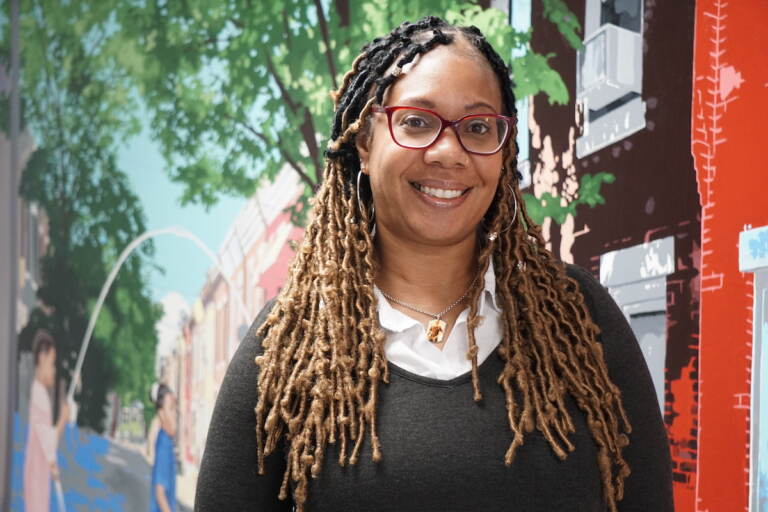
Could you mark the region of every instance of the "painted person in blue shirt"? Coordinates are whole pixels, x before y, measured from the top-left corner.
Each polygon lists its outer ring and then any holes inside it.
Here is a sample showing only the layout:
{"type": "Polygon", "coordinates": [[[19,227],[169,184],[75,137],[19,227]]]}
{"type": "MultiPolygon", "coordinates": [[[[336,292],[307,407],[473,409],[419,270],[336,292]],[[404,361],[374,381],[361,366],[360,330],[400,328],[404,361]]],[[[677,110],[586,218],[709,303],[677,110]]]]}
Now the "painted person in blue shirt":
{"type": "Polygon", "coordinates": [[[157,413],[160,423],[160,427],[155,444],[155,458],[152,470],[150,500],[150,512],[172,512],[176,510],[176,464],[173,443],[173,439],[176,433],[176,397],[166,384],[160,384],[153,389],[152,398],[157,408],[157,413]]]}

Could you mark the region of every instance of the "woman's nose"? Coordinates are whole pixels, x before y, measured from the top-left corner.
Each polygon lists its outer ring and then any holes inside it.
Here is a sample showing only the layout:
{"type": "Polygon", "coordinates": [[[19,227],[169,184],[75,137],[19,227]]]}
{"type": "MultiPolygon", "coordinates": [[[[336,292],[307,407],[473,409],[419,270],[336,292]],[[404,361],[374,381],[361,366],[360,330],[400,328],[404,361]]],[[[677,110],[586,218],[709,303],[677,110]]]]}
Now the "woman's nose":
{"type": "Polygon", "coordinates": [[[461,167],[467,167],[469,163],[469,155],[462,146],[455,131],[452,127],[445,127],[439,135],[437,139],[425,152],[425,159],[428,164],[436,164],[446,168],[461,167]]]}

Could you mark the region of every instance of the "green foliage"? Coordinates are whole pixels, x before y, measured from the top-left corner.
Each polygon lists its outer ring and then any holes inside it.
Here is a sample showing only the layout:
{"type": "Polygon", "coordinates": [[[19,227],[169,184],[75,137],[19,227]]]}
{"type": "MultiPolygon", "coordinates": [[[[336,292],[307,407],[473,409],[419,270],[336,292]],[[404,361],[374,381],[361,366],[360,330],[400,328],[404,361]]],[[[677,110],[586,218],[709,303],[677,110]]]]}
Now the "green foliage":
{"type": "MultiPolygon", "coordinates": [[[[117,2],[60,2],[53,0],[27,0],[21,2],[20,37],[22,44],[21,94],[25,122],[37,145],[22,174],[19,193],[27,202],[37,204],[47,215],[49,244],[41,262],[42,282],[37,295],[43,307],[35,309],[19,337],[20,349],[27,349],[37,327],[49,328],[57,343],[57,370],[59,378],[69,382],[95,300],[120,251],[145,229],[145,220],[139,199],[130,188],[127,176],[115,165],[117,145],[138,131],[137,106],[131,95],[133,83],[123,62],[131,62],[123,52],[121,34],[116,28],[114,14],[117,2]]],[[[151,243],[127,260],[107,297],[85,360],[77,399],[80,405],[78,424],[101,431],[103,427],[107,391],[116,390],[124,402],[138,398],[148,403],[148,389],[154,377],[154,356],[157,339],[154,326],[162,313],[149,297],[145,275],[145,260],[154,253],[151,243]]],[[[9,35],[6,31],[0,44],[0,55],[8,55],[9,35]]]]}
{"type": "MultiPolygon", "coordinates": [[[[544,92],[552,102],[565,103],[569,96],[559,74],[550,68],[546,58],[529,49],[530,33],[515,32],[501,11],[480,8],[474,0],[426,0],[402,2],[331,0],[294,0],[260,3],[250,2],[226,3],[215,0],[190,0],[186,2],[135,2],[119,6],[116,19],[121,31],[119,62],[136,78],[138,88],[151,113],[153,131],[162,148],[171,178],[185,186],[182,203],[196,202],[211,207],[221,194],[250,196],[261,180],[272,180],[285,165],[297,173],[306,188],[292,214],[295,223],[303,222],[308,199],[322,179],[323,151],[329,136],[333,105],[329,92],[338,88],[344,74],[364,44],[406,20],[414,21],[428,14],[436,14],[453,23],[479,26],[502,56],[511,56],[513,48],[526,48],[525,53],[511,61],[518,97],[544,92]]],[[[544,3],[550,18],[570,38],[579,27],[566,21],[574,17],[564,6],[550,0],[544,3]]]]}
{"type": "Polygon", "coordinates": [[[583,45],[582,39],[580,34],[581,28],[577,18],[569,9],[563,0],[541,0],[543,8],[543,13],[544,17],[555,25],[566,40],[571,45],[573,49],[578,50],[582,49],[583,45]]]}
{"type": "Polygon", "coordinates": [[[569,99],[568,91],[558,72],[550,67],[548,61],[554,54],[542,55],[530,52],[513,60],[511,66],[513,75],[516,81],[516,93],[517,97],[533,96],[543,91],[547,96],[549,104],[559,104],[564,105],[568,103],[569,99]]]}
{"type": "Polygon", "coordinates": [[[585,174],[580,177],[579,190],[577,198],[563,206],[561,203],[562,199],[554,196],[549,193],[544,193],[538,198],[531,194],[525,192],[523,196],[527,210],[533,222],[540,225],[548,217],[552,218],[556,223],[562,225],[568,215],[576,215],[577,206],[584,204],[592,208],[599,204],[604,204],[605,201],[601,193],[602,183],[614,183],[615,175],[604,172],[593,174],[585,174]]]}
{"type": "Polygon", "coordinates": [[[579,194],[581,202],[591,207],[594,207],[599,204],[605,204],[605,201],[600,192],[602,183],[612,183],[616,180],[615,175],[605,172],[599,172],[593,175],[586,174],[581,177],[580,182],[579,194]]]}

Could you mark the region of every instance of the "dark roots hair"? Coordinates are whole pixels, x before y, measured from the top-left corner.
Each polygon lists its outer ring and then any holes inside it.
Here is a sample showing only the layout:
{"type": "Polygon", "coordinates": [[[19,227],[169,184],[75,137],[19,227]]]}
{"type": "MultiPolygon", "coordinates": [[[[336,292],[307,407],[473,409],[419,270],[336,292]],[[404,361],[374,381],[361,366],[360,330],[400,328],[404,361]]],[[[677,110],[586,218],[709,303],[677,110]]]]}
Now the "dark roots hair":
{"type": "MultiPolygon", "coordinates": [[[[517,114],[508,68],[476,27],[454,27],[433,16],[414,23],[403,23],[386,36],[365,45],[335,95],[336,107],[331,137],[326,154],[325,179],[316,196],[312,218],[290,270],[289,278],[260,331],[264,353],[255,360],[260,368],[256,417],[259,473],[264,475],[264,457],[272,453],[282,438],[288,444],[287,465],[279,497],[286,499],[290,477],[297,511],[302,511],[307,498],[308,478],[319,474],[327,444],[340,442],[339,465],[356,464],[368,428],[374,462],[383,457],[376,425],[378,384],[390,382],[384,347],[385,335],[379,325],[373,287],[376,267],[370,230],[371,221],[366,204],[359,204],[354,182],[361,165],[354,142],[374,103],[380,102],[402,67],[438,45],[449,45],[460,36],[486,60],[499,79],[505,115],[517,114]]],[[[498,301],[502,306],[503,339],[497,351],[506,363],[498,381],[505,391],[509,426],[514,436],[503,460],[509,466],[527,434],[538,428],[561,460],[574,448],[567,435],[576,431],[563,399],[568,392],[583,412],[597,446],[604,498],[614,512],[623,495],[623,481],[631,472],[621,453],[631,431],[618,388],[609,379],[601,344],[595,339],[600,329],[592,322],[576,281],[566,276],[564,267],[546,248],[539,229],[530,219],[517,184],[515,143],[513,136],[504,151],[504,168],[494,201],[485,217],[492,231],[502,231],[495,243],[484,244],[479,253],[480,280],[493,257],[498,301]],[[511,218],[513,200],[519,205],[518,219],[510,229],[503,231],[511,218]],[[521,403],[515,402],[515,388],[523,398],[521,403]]],[[[468,331],[474,401],[481,401],[474,330],[478,323],[478,302],[483,282],[471,293],[468,331]]]]}
{"type": "Polygon", "coordinates": [[[55,342],[52,336],[48,330],[39,327],[35,333],[32,343],[31,349],[33,356],[34,366],[38,366],[41,355],[46,353],[52,349],[56,348],[55,342]]]}
{"type": "Polygon", "coordinates": [[[154,383],[150,390],[150,401],[154,404],[157,411],[160,411],[163,407],[165,403],[167,396],[173,394],[172,389],[164,383],[154,383]]]}

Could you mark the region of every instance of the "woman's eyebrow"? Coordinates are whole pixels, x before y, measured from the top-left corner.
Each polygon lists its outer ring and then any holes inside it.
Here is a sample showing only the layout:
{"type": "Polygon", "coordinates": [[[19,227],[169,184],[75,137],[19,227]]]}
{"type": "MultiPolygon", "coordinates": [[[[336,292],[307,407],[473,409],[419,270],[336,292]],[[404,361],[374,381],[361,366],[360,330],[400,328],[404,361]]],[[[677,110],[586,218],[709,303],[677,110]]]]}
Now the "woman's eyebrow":
{"type": "MultiPolygon", "coordinates": [[[[412,97],[401,100],[401,104],[406,104],[418,106],[421,106],[425,108],[432,109],[436,109],[436,104],[428,99],[421,97],[412,97]]],[[[480,107],[485,107],[489,109],[495,113],[496,109],[489,104],[483,101],[479,101],[464,106],[465,111],[470,111],[480,107]]]]}
{"type": "Polygon", "coordinates": [[[482,101],[480,101],[465,106],[466,111],[467,110],[473,110],[480,107],[486,107],[496,113],[496,109],[487,103],[482,101]]]}

